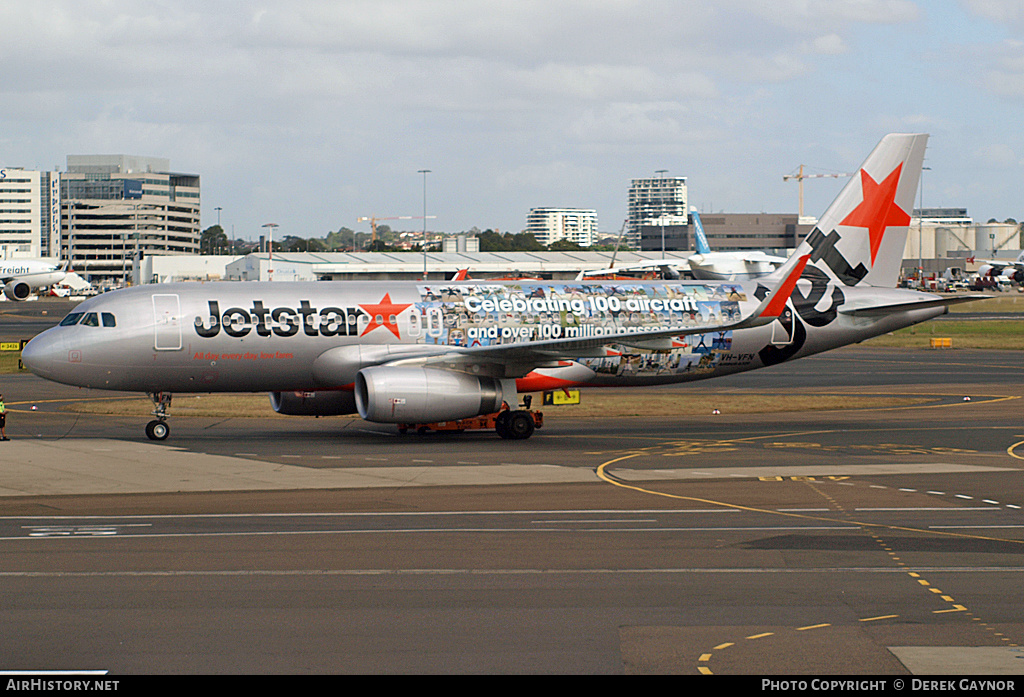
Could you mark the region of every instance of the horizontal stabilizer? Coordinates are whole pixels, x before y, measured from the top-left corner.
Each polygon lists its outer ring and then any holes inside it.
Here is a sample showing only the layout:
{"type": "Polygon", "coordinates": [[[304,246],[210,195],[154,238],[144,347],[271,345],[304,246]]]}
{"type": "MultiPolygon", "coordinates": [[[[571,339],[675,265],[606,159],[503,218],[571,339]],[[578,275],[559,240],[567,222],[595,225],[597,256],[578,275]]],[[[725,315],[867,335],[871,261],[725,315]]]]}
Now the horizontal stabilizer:
{"type": "Polygon", "coordinates": [[[839,308],[838,313],[853,316],[882,316],[901,311],[942,307],[988,299],[995,296],[951,296],[947,297],[931,296],[926,296],[922,299],[902,302],[881,304],[859,303],[848,303],[839,308]]]}

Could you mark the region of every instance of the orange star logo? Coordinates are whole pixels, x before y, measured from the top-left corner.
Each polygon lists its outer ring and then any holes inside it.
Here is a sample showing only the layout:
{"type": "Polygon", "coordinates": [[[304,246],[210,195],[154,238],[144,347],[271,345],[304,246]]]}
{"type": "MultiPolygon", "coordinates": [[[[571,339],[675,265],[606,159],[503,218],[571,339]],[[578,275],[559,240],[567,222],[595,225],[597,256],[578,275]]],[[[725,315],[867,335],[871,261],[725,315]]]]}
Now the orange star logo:
{"type": "Polygon", "coordinates": [[[887,226],[909,225],[911,217],[894,202],[902,167],[902,162],[879,184],[866,171],[860,170],[861,177],[863,201],[839,224],[867,228],[869,233],[871,260],[873,266],[887,226]]]}
{"type": "Polygon", "coordinates": [[[359,305],[360,308],[367,312],[370,317],[370,322],[360,336],[364,336],[378,327],[384,327],[391,331],[397,338],[401,339],[397,318],[404,310],[411,306],[411,304],[394,304],[390,298],[390,294],[386,293],[380,303],[359,305]]]}

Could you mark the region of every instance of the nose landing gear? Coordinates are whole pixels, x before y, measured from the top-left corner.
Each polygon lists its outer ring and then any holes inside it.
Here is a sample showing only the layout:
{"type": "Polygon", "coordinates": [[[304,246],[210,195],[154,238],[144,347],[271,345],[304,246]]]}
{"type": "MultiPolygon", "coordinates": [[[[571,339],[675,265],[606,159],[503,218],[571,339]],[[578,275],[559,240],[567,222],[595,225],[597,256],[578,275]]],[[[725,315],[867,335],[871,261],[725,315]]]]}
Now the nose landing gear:
{"type": "Polygon", "coordinates": [[[149,397],[153,401],[155,408],[151,415],[157,417],[147,424],[145,430],[147,437],[151,440],[161,441],[168,438],[170,431],[169,425],[167,422],[167,410],[170,406],[172,397],[171,393],[159,392],[154,393],[149,393],[149,397]]]}

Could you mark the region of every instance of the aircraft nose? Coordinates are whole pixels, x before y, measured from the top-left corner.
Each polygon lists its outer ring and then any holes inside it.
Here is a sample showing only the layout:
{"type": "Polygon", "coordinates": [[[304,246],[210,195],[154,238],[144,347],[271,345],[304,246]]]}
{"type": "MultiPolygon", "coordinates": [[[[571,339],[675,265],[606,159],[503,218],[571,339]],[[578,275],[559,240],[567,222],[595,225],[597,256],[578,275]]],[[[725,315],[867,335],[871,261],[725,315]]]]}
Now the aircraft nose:
{"type": "Polygon", "coordinates": [[[33,373],[41,377],[52,379],[65,356],[63,338],[53,336],[47,331],[29,341],[22,351],[21,358],[24,365],[33,373]]]}

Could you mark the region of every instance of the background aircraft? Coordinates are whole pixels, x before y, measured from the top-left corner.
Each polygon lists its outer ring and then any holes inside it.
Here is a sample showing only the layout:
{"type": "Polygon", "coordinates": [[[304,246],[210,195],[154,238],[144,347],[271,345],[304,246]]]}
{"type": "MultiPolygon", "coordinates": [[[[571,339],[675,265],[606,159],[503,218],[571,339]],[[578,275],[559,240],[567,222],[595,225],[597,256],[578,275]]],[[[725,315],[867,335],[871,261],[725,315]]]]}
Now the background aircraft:
{"type": "Polygon", "coordinates": [[[482,281],[148,284],[107,293],[83,302],[57,326],[38,335],[24,349],[21,360],[38,376],[73,385],[149,393],[156,407],[146,435],[157,440],[168,437],[167,412],[172,392],[270,392],[272,405],[280,413],[302,415],[358,414],[369,421],[398,424],[449,421],[500,412],[495,431],[505,439],[529,438],[536,424],[528,411],[518,409],[520,393],[568,387],[660,384],[710,378],[768,366],[852,343],[936,317],[960,300],[895,287],[928,136],[895,134],[884,137],[789,260],[771,276],[749,281],[482,281]]]}
{"type": "MultiPolygon", "coordinates": [[[[1015,261],[983,260],[978,260],[982,264],[977,271],[980,278],[989,278],[993,279],[1001,277],[1019,284],[1024,284],[1024,252],[1021,252],[1018,256],[1015,261]]],[[[972,256],[967,262],[973,263],[977,260],[972,256]]]]}
{"type": "Polygon", "coordinates": [[[786,263],[786,258],[769,255],[762,251],[713,252],[709,246],[698,211],[692,211],[691,216],[694,222],[696,246],[696,253],[687,258],[687,262],[692,276],[697,279],[710,280],[746,280],[767,276],[786,263]]]}
{"type": "Polygon", "coordinates": [[[696,245],[696,252],[684,258],[669,258],[654,260],[623,266],[582,272],[577,276],[577,280],[613,279],[630,275],[652,278],[677,279],[685,276],[702,280],[749,280],[767,276],[774,272],[786,262],[787,258],[769,255],[762,251],[713,252],[710,248],[698,211],[691,211],[696,245]]]}
{"type": "Polygon", "coordinates": [[[56,260],[38,259],[12,259],[0,261],[0,281],[3,285],[3,293],[8,299],[18,301],[24,300],[31,295],[32,291],[48,287],[63,280],[66,274],[66,268],[59,266],[56,260]]]}

